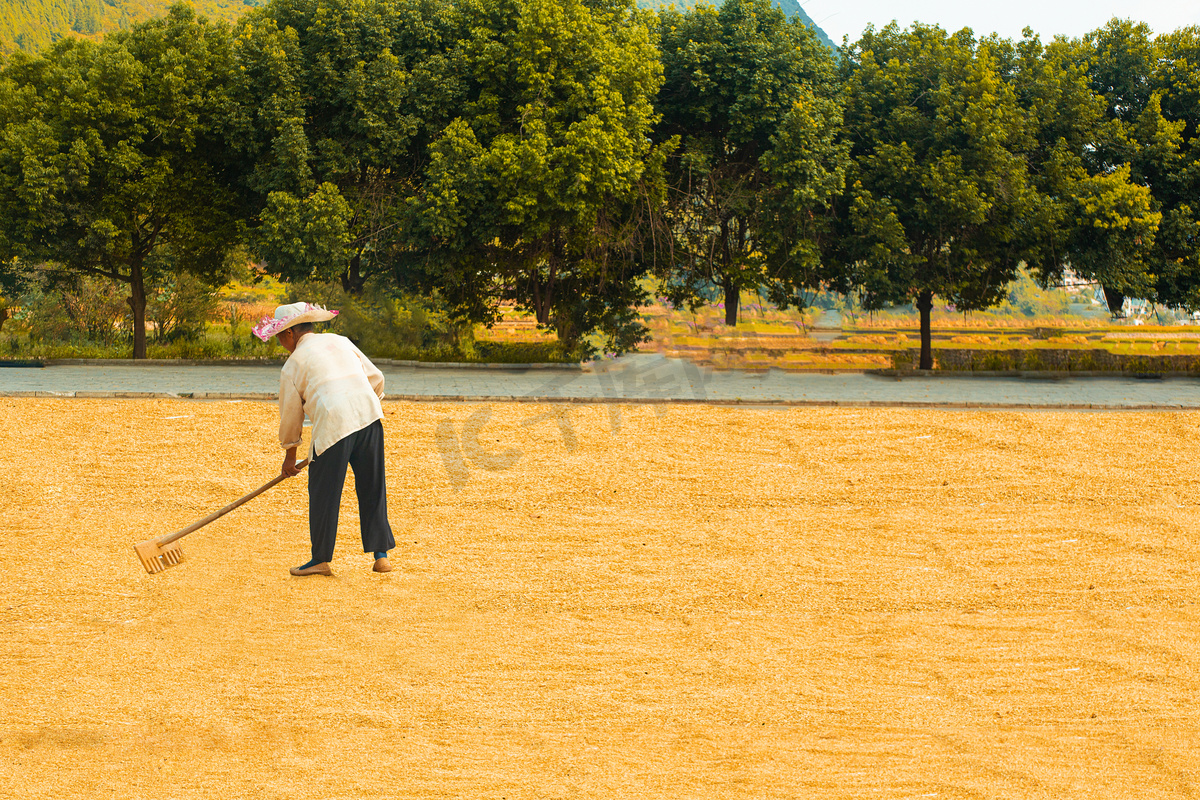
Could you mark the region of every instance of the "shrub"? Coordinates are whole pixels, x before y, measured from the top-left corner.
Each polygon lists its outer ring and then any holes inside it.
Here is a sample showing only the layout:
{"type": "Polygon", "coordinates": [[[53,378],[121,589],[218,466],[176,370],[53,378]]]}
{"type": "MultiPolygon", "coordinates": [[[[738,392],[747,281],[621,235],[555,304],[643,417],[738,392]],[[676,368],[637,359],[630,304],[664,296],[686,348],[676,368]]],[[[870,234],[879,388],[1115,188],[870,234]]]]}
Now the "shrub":
{"type": "Polygon", "coordinates": [[[328,330],[347,336],[366,354],[373,357],[400,359],[417,359],[431,351],[445,356],[447,360],[464,353],[472,355],[473,339],[470,326],[454,324],[437,298],[428,299],[405,294],[395,297],[378,284],[368,284],[361,297],[351,297],[338,284],[306,281],[290,284],[285,302],[311,302],[339,310],[339,316],[329,324],[328,330]]]}
{"type": "Polygon", "coordinates": [[[0,294],[0,331],[3,331],[4,324],[10,319],[13,313],[13,299],[0,294]]]}
{"type": "Polygon", "coordinates": [[[106,347],[126,338],[130,327],[130,309],[126,301],[123,286],[101,278],[83,277],[59,284],[54,283],[47,273],[32,274],[20,299],[20,310],[13,318],[33,342],[84,344],[91,343],[106,347]]]}
{"type": "Polygon", "coordinates": [[[1010,353],[1003,351],[982,351],[972,363],[972,368],[976,370],[991,371],[1006,371],[1015,369],[1015,360],[1010,353]]]}
{"type": "Polygon", "coordinates": [[[493,342],[483,341],[475,343],[478,359],[494,363],[526,363],[571,362],[580,360],[564,352],[559,342],[493,342]]]}
{"type": "Polygon", "coordinates": [[[217,289],[206,284],[194,275],[183,273],[168,276],[152,289],[147,300],[146,317],[154,333],[155,342],[159,344],[180,340],[194,341],[202,337],[208,323],[215,317],[217,306],[217,289]]]}

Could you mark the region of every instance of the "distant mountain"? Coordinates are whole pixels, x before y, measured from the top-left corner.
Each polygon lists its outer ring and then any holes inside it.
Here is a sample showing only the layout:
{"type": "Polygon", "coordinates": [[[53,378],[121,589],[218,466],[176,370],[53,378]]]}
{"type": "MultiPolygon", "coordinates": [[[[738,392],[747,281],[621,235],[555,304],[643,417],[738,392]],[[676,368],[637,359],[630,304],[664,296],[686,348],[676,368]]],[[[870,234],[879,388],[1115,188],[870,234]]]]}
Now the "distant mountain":
{"type": "Polygon", "coordinates": [[[818,26],[804,10],[796,0],[774,0],[774,4],[781,8],[784,12],[790,16],[797,16],[803,22],[813,29],[820,41],[832,50],[836,50],[837,46],[822,28],[818,26]]]}
{"type": "MultiPolygon", "coordinates": [[[[780,8],[789,16],[795,16],[814,30],[820,41],[832,50],[836,50],[837,46],[824,30],[819,27],[803,9],[797,0],[773,0],[774,5],[780,8]]],[[[640,8],[654,9],[660,7],[672,5],[680,9],[689,8],[695,5],[698,0],[635,0],[640,8]]],[[[720,0],[708,0],[719,5],[720,0]]]]}
{"type": "MultiPolygon", "coordinates": [[[[163,14],[175,0],[0,0],[0,52],[10,52],[15,49],[35,51],[66,36],[74,35],[93,38],[163,14]]],[[[262,0],[190,0],[189,4],[202,16],[233,22],[249,8],[261,4],[262,0]]]]}

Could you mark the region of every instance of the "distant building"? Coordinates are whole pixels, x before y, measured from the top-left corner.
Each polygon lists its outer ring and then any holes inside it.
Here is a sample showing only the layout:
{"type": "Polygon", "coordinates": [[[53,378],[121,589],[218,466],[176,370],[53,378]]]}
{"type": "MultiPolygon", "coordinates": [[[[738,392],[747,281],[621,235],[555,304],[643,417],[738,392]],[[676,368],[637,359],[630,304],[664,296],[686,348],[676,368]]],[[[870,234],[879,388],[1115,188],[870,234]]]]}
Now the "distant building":
{"type": "Polygon", "coordinates": [[[1061,286],[1065,289],[1078,290],[1083,287],[1091,286],[1095,285],[1096,281],[1081,278],[1068,267],[1064,267],[1061,286]]]}

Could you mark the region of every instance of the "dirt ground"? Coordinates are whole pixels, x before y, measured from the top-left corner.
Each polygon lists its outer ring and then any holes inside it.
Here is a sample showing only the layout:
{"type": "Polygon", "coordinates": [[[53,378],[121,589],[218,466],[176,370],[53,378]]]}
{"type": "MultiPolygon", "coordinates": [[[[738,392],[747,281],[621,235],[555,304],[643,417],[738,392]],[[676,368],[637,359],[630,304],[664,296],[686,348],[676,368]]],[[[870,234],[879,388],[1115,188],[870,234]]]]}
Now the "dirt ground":
{"type": "Polygon", "coordinates": [[[183,541],[186,562],[147,576],[132,552],[133,543],[181,528],[278,474],[275,407],[252,403],[0,399],[0,797],[43,798],[1168,798],[1200,794],[1200,703],[1196,456],[1200,415],[1180,413],[994,413],[885,410],[385,404],[395,573],[374,575],[359,543],[353,493],[347,490],[333,578],[290,578],[286,569],[307,559],[306,478],[294,478],[183,541]]]}

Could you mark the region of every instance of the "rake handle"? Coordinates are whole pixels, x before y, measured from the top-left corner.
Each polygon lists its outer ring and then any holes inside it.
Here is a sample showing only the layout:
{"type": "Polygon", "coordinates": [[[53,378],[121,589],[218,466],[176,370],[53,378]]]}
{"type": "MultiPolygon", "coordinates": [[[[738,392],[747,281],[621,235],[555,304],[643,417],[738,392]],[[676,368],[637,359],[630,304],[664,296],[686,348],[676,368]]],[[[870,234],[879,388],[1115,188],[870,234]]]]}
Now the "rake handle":
{"type": "MultiPolygon", "coordinates": [[[[198,521],[174,533],[159,537],[155,540],[159,546],[167,545],[203,527],[261,494],[289,477],[280,474],[262,486],[198,521]]],[[[296,464],[297,469],[302,469],[310,463],[308,458],[296,464]]]]}

